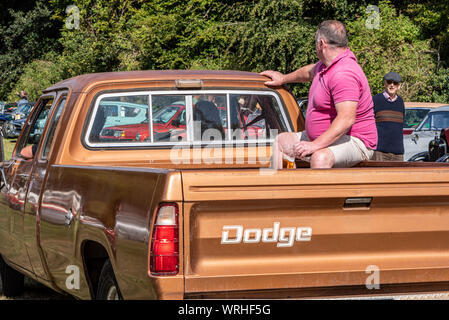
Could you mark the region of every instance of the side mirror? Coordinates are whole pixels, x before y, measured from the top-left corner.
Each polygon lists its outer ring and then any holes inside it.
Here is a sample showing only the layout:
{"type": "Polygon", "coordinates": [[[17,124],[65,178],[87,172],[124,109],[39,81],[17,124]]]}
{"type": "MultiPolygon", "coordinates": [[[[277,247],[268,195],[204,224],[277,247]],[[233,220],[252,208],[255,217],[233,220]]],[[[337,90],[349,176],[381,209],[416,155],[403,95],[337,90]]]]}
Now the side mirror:
{"type": "Polygon", "coordinates": [[[172,125],[176,127],[179,127],[180,125],[180,120],[176,119],[172,121],[172,125]]]}

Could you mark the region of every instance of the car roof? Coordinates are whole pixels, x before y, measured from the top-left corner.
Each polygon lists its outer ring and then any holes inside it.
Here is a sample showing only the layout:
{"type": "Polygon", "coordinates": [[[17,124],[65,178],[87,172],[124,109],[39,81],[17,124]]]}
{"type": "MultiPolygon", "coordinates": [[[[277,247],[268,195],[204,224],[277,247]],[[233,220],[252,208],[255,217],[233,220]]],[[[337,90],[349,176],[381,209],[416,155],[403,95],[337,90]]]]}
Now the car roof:
{"type": "Polygon", "coordinates": [[[161,81],[168,80],[188,79],[211,80],[232,80],[255,81],[264,82],[270,80],[269,78],[253,72],[225,70],[148,70],[144,71],[134,71],[112,72],[86,74],[63,80],[42,91],[47,92],[69,88],[71,88],[73,92],[82,92],[93,84],[98,83],[107,82],[146,81],[157,80],[161,81]]]}
{"type": "Polygon", "coordinates": [[[443,112],[449,111],[449,105],[444,105],[446,106],[440,106],[442,107],[435,108],[429,111],[429,113],[439,112],[440,111],[445,111],[443,112]]]}
{"type": "Polygon", "coordinates": [[[404,102],[405,109],[406,108],[435,108],[448,105],[447,103],[438,103],[420,102],[404,102]]]}

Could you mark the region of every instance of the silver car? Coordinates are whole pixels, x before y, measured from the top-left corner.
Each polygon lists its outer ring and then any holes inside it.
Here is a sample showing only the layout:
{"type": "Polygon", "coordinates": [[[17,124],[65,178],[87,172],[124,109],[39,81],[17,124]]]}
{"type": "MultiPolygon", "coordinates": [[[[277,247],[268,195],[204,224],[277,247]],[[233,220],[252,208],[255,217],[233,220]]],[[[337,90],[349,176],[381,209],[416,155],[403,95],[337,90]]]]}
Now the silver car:
{"type": "Polygon", "coordinates": [[[434,139],[435,135],[440,135],[441,130],[449,127],[449,105],[432,109],[413,132],[412,134],[408,135],[404,135],[404,160],[409,161],[411,157],[421,152],[428,151],[428,146],[430,141],[434,139]]]}

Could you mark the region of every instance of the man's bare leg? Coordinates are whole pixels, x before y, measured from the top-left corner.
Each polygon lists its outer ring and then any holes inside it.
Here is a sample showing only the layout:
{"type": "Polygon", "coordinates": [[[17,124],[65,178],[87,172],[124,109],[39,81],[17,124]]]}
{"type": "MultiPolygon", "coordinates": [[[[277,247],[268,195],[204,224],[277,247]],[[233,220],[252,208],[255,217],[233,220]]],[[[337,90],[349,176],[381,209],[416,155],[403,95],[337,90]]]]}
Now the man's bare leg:
{"type": "Polygon", "coordinates": [[[332,151],[328,148],[324,148],[319,150],[312,154],[310,164],[311,168],[331,168],[334,166],[335,162],[335,157],[332,151]]]}

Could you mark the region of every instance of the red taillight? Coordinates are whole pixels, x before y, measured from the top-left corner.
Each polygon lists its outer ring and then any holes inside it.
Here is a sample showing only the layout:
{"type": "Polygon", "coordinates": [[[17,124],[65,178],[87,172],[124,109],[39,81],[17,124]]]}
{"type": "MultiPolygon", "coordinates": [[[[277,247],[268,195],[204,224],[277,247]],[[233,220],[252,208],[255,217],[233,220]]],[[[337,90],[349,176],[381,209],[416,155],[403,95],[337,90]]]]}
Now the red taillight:
{"type": "Polygon", "coordinates": [[[177,204],[161,204],[158,209],[155,222],[151,244],[150,261],[150,270],[153,275],[174,275],[178,273],[179,267],[179,235],[178,214],[179,212],[177,204]]]}

